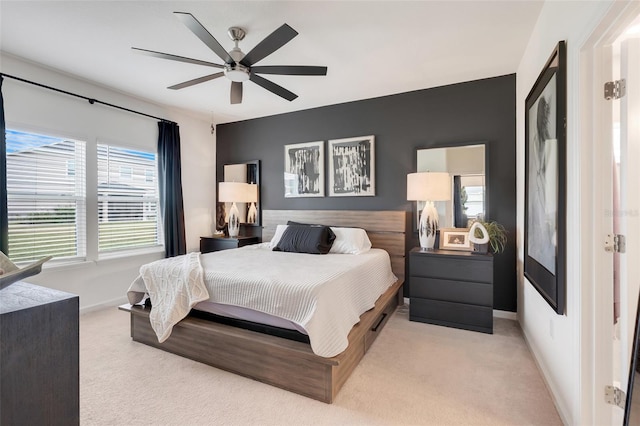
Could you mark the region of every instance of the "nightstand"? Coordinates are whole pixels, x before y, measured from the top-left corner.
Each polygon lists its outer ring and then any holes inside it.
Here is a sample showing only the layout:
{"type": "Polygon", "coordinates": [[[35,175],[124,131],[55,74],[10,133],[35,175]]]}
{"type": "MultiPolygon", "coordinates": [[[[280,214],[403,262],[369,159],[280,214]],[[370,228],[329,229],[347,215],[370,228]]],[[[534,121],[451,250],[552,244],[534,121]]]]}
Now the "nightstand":
{"type": "Polygon", "coordinates": [[[493,256],[489,254],[477,254],[469,252],[440,250],[422,251],[419,247],[410,251],[409,273],[410,277],[410,320],[488,333],[493,333],[493,256]]]}
{"type": "Polygon", "coordinates": [[[242,247],[248,245],[259,243],[259,238],[256,236],[239,236],[235,238],[225,237],[201,237],[200,242],[200,249],[201,253],[205,253],[242,247]]]}

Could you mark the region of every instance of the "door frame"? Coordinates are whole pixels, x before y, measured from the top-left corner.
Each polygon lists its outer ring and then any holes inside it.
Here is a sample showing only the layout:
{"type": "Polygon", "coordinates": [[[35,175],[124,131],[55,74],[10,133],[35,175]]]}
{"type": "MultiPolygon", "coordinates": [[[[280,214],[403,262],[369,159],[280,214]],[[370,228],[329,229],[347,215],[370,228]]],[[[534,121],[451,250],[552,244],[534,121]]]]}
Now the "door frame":
{"type": "Polygon", "coordinates": [[[625,2],[615,1],[580,50],[579,80],[580,122],[578,130],[580,135],[580,176],[581,188],[579,197],[580,213],[580,233],[582,237],[580,248],[580,284],[582,288],[580,312],[580,404],[580,418],[582,424],[610,424],[612,410],[604,402],[604,386],[610,385],[613,371],[613,294],[612,287],[600,283],[612,282],[613,258],[604,252],[604,237],[613,230],[613,219],[602,206],[612,206],[611,181],[611,142],[611,137],[604,114],[611,113],[603,98],[603,84],[607,77],[606,65],[610,61],[611,45],[640,12],[640,2],[625,2]]]}

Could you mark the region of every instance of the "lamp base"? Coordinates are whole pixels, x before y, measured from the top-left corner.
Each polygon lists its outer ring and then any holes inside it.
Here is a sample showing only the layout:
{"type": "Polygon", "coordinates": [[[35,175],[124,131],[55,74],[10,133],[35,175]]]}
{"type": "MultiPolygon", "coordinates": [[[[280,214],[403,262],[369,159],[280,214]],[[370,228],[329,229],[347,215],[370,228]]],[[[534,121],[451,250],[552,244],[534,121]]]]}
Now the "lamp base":
{"type": "Polygon", "coordinates": [[[228,220],[228,229],[229,237],[235,238],[239,235],[240,223],[239,211],[234,201],[229,211],[228,220]]]}
{"type": "Polygon", "coordinates": [[[423,250],[433,250],[436,237],[436,233],[438,229],[438,213],[432,201],[427,201],[421,214],[419,226],[419,235],[420,245],[423,250]]]}
{"type": "Polygon", "coordinates": [[[256,223],[257,217],[257,207],[256,209],[255,203],[251,202],[247,215],[247,223],[256,223]]]}

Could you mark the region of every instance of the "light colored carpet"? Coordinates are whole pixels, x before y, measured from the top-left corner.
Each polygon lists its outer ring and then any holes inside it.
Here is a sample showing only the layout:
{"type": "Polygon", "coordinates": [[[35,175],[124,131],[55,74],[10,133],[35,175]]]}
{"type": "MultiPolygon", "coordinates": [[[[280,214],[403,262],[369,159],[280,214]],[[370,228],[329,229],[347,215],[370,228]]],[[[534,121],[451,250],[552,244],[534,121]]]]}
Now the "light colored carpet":
{"type": "Polygon", "coordinates": [[[83,314],[80,321],[80,401],[82,425],[354,425],[561,425],[561,421],[516,322],[496,318],[494,334],[490,335],[408,321],[408,308],[402,307],[394,315],[340,392],[335,402],[329,405],[134,342],[129,336],[129,315],[114,308],[83,314]]]}

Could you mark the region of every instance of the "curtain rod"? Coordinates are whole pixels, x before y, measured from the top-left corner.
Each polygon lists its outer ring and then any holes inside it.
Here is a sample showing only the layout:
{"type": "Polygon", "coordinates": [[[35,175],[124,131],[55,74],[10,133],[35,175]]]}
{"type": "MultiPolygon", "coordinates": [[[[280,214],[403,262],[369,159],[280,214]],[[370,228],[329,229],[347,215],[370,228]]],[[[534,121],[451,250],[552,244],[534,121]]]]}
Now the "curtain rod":
{"type": "Polygon", "coordinates": [[[144,113],[123,107],[84,96],[42,84],[4,73],[0,73],[1,76],[13,79],[40,87],[86,100],[92,105],[96,103],[129,112],[162,121],[177,124],[170,120],[169,120],[144,113]]]}

